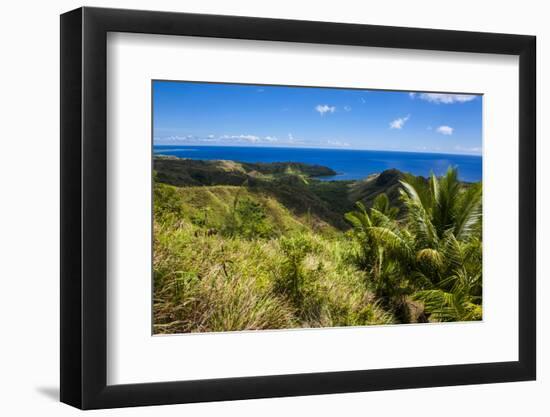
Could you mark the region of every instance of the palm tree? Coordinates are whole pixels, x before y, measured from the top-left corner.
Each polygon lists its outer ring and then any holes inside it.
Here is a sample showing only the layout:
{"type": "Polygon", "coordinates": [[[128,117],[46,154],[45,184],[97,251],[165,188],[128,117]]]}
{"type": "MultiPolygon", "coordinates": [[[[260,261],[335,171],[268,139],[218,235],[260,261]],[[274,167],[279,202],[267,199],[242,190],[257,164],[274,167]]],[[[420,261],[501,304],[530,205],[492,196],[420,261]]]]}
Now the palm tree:
{"type": "Polygon", "coordinates": [[[424,302],[426,311],[430,313],[432,319],[440,321],[472,320],[481,318],[481,283],[482,279],[481,260],[481,206],[482,190],[481,183],[465,185],[458,181],[458,169],[450,167],[445,175],[438,179],[432,174],[427,183],[417,178],[406,178],[411,181],[402,181],[401,196],[407,210],[407,222],[409,228],[415,236],[416,262],[415,280],[422,290],[415,294],[415,298],[424,302]]]}
{"type": "Polygon", "coordinates": [[[360,242],[362,267],[366,269],[375,285],[377,295],[391,299],[393,303],[402,304],[406,295],[413,295],[413,299],[422,301],[432,320],[441,321],[474,320],[481,318],[481,184],[464,184],[459,181],[457,168],[449,168],[446,174],[438,179],[432,174],[428,181],[420,177],[407,176],[402,182],[401,196],[405,209],[404,225],[396,219],[397,211],[389,206],[389,201],[385,195],[378,196],[368,211],[361,203],[356,204],[359,210],[346,214],[346,218],[354,227],[354,234],[360,242]]]}
{"type": "Polygon", "coordinates": [[[438,179],[433,173],[427,182],[420,177],[407,176],[405,181],[401,181],[402,189],[400,190],[402,199],[408,211],[409,227],[420,239],[420,243],[429,247],[436,247],[438,242],[450,230],[459,241],[466,241],[480,232],[481,206],[482,188],[480,183],[465,185],[458,181],[458,168],[449,167],[445,175],[438,179]]]}
{"type": "Polygon", "coordinates": [[[464,321],[481,319],[482,311],[481,307],[482,271],[482,265],[481,240],[476,238],[466,242],[461,242],[456,239],[453,233],[449,231],[442,240],[441,247],[438,252],[431,249],[425,249],[417,252],[417,270],[415,275],[417,282],[422,282],[424,288],[414,294],[414,298],[423,302],[426,310],[431,315],[431,319],[437,321],[464,321]],[[432,268],[435,273],[431,275],[426,268],[432,268]],[[423,255],[427,250],[431,254],[422,259],[423,255]],[[434,276],[439,278],[435,281],[434,276]]]}
{"type": "Polygon", "coordinates": [[[359,254],[357,258],[358,264],[368,272],[369,280],[367,284],[377,297],[381,299],[386,306],[394,309],[399,314],[404,304],[406,296],[411,293],[410,281],[406,278],[411,274],[408,266],[412,265],[414,244],[412,235],[405,229],[399,226],[395,219],[398,210],[389,206],[389,201],[385,194],[381,194],[374,200],[372,208],[368,209],[360,202],[356,202],[357,210],[352,212],[346,213],[345,217],[353,225],[353,235],[359,243],[359,254]]]}

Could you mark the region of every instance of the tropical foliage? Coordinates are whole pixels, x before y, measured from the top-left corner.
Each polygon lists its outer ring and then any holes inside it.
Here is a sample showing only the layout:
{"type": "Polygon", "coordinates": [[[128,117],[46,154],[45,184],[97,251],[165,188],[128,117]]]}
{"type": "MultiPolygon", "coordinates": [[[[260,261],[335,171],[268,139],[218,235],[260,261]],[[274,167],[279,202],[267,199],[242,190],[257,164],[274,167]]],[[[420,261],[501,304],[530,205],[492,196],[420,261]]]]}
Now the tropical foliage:
{"type": "Polygon", "coordinates": [[[379,297],[402,317],[406,319],[410,300],[423,302],[427,318],[434,321],[481,320],[482,247],[481,242],[481,184],[464,185],[459,182],[457,170],[450,168],[444,176],[438,179],[433,174],[427,182],[414,176],[402,182],[401,197],[405,208],[403,217],[396,220],[396,212],[389,208],[387,199],[383,194],[375,200],[373,207],[368,210],[359,202],[357,210],[345,216],[354,225],[354,234],[360,245],[359,263],[368,271],[370,283],[379,297]]]}

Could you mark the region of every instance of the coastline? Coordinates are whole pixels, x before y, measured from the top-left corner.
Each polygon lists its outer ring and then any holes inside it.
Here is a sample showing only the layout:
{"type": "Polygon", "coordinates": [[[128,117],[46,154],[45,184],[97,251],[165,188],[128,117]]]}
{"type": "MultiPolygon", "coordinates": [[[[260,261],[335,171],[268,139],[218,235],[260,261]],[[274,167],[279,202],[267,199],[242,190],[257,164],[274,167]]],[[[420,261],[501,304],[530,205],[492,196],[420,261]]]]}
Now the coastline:
{"type": "Polygon", "coordinates": [[[248,147],[204,146],[157,146],[153,148],[153,157],[175,157],[192,160],[212,161],[221,160],[247,164],[275,163],[282,164],[292,163],[326,167],[331,169],[335,174],[314,176],[322,181],[356,181],[361,180],[371,175],[392,169],[427,178],[433,173],[438,177],[444,175],[449,167],[459,168],[461,181],[471,183],[481,181],[483,176],[482,161],[482,156],[384,151],[325,149],[248,147]]]}

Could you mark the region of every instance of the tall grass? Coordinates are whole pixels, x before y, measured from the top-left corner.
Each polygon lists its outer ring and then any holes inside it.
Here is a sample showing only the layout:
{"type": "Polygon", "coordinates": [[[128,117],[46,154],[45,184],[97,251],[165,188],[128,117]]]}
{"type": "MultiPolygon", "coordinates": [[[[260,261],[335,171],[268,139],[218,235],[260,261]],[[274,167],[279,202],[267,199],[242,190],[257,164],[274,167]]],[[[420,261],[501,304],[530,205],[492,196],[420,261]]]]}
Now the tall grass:
{"type": "MultiPolygon", "coordinates": [[[[301,225],[281,236],[250,238],[248,227],[242,235],[209,234],[207,226],[195,224],[190,217],[159,205],[154,225],[154,333],[167,333],[275,329],[302,327],[324,327],[392,323],[394,318],[382,310],[364,284],[366,274],[346,261],[349,256],[349,241],[326,238],[307,231],[301,225]]],[[[276,212],[284,212],[279,207],[276,212]]]]}

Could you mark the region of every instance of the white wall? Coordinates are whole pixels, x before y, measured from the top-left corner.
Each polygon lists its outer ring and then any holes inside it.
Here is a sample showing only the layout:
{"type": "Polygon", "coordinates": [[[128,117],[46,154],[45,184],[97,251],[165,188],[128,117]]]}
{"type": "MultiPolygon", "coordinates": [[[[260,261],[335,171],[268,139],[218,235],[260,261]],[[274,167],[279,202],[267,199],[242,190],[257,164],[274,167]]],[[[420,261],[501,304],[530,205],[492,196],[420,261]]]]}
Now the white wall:
{"type": "MultiPolygon", "coordinates": [[[[2,126],[0,171],[2,199],[0,218],[1,271],[0,304],[2,336],[0,347],[0,409],[3,415],[76,415],[77,411],[58,402],[58,355],[59,191],[59,52],[59,13],[81,6],[78,1],[62,0],[55,2],[4,2],[0,27],[2,52],[0,101],[2,126]]],[[[402,0],[370,3],[344,0],[334,2],[283,0],[264,2],[251,0],[151,1],[140,0],[110,1],[87,0],[86,5],[316,20],[531,34],[538,36],[538,61],[539,213],[550,210],[550,191],[542,185],[550,179],[550,167],[541,164],[550,157],[550,148],[542,139],[549,131],[544,125],[543,112],[550,96],[550,88],[542,72],[549,73],[550,31],[542,1],[526,0],[519,2],[464,0],[456,2],[402,0]]],[[[518,415],[541,416],[550,414],[550,366],[547,357],[550,340],[550,304],[544,305],[542,295],[550,292],[548,263],[540,262],[538,287],[539,377],[537,382],[322,396],[102,411],[93,415],[169,416],[182,414],[206,416],[307,415],[404,415],[411,416],[518,415]]],[[[539,215],[539,261],[550,248],[550,220],[539,215]]]]}

